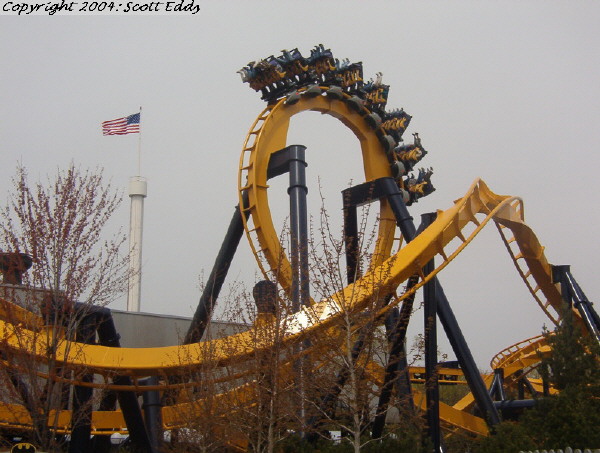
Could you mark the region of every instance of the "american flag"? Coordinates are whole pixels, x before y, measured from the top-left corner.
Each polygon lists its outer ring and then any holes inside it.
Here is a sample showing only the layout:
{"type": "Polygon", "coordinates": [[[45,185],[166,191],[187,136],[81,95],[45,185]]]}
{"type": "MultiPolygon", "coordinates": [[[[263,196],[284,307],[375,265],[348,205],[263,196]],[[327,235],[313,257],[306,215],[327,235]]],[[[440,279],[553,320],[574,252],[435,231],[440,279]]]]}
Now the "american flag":
{"type": "Polygon", "coordinates": [[[140,133],[140,113],[136,113],[125,117],[112,120],[106,121],[102,123],[102,129],[103,135],[123,135],[133,133],[140,133]]]}

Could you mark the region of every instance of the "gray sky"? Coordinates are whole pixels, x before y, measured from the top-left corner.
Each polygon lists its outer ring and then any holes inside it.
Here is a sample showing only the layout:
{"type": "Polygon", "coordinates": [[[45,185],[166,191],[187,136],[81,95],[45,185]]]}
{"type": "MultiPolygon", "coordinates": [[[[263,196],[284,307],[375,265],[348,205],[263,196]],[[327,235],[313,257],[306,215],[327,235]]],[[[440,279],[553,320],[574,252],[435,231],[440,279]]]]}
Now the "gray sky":
{"type": "MultiPolygon", "coordinates": [[[[0,85],[0,194],[5,194],[18,160],[28,168],[32,179],[42,178],[73,161],[85,168],[99,166],[123,192],[137,167],[137,135],[102,137],[100,122],[134,113],[142,106],[142,175],[148,178],[144,236],[142,311],[191,316],[199,296],[198,277],[203,269],[208,276],[237,200],[237,168],[244,137],[264,104],[235,72],[247,63],[297,46],[305,56],[319,42],[332,49],[336,57],[362,62],[367,79],[380,70],[391,87],[388,108],[403,107],[413,118],[407,134],[419,132],[429,153],[422,165],[434,167],[435,193],[412,207],[413,216],[450,206],[453,200],[462,196],[475,177],[482,177],[495,192],[524,198],[526,218],[546,248],[548,258],[555,264],[571,264],[574,274],[592,301],[600,291],[596,268],[599,250],[596,230],[600,222],[596,184],[600,135],[600,5],[596,2],[488,2],[230,1],[201,1],[201,11],[193,16],[72,16],[0,17],[0,85]]],[[[506,346],[539,333],[545,320],[517,275],[495,229],[489,227],[440,277],[479,366],[486,368],[492,355],[506,346]]],[[[351,133],[334,119],[308,113],[293,123],[289,142],[306,144],[311,178],[311,205],[317,213],[319,202],[315,181],[319,175],[332,217],[340,217],[340,192],[350,179],[361,183],[359,146],[351,133]]],[[[251,287],[257,272],[244,239],[230,275],[251,287]]],[[[127,199],[110,227],[127,226],[129,216],[127,199]]],[[[285,215],[285,195],[279,198],[279,218],[285,215]]],[[[112,307],[125,309],[125,298],[112,307]]]]}

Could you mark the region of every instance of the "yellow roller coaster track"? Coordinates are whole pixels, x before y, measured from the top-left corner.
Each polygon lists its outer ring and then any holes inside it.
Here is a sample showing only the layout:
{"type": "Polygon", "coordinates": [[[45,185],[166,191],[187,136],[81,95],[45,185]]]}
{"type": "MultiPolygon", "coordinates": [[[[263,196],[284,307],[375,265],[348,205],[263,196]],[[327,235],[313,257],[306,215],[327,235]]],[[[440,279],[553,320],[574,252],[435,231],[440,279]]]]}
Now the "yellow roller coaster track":
{"type": "MultiPolygon", "coordinates": [[[[356,310],[364,308],[374,287],[394,288],[416,273],[420,272],[422,265],[436,256],[443,258],[433,273],[420,281],[418,288],[449,264],[490,220],[511,229],[515,234],[517,245],[528,258],[525,262],[530,266],[531,274],[544,293],[546,299],[557,311],[561,303],[560,294],[551,282],[550,268],[543,254],[543,248],[531,230],[521,219],[521,204],[515,198],[493,194],[481,180],[477,180],[470,188],[467,194],[446,211],[440,211],[436,221],[415,239],[378,267],[373,269],[354,284],[337,293],[330,299],[316,303],[308,310],[289,316],[286,323],[288,327],[283,342],[296,342],[301,335],[326,329],[339,315],[335,301],[344,300],[356,310]],[[455,245],[455,249],[449,250],[448,245],[455,245]],[[525,237],[527,242],[519,243],[525,237]],[[461,239],[456,246],[456,238],[461,239]],[[484,216],[479,220],[479,213],[484,216]]],[[[151,373],[164,375],[186,373],[193,367],[215,360],[221,364],[248,359],[256,349],[266,349],[272,346],[268,341],[257,344],[256,336],[249,331],[228,337],[190,345],[155,348],[114,348],[61,341],[56,351],[56,358],[67,366],[97,373],[109,377],[116,375],[144,376],[151,373]],[[212,351],[208,356],[202,351],[212,351]]],[[[41,363],[46,359],[47,344],[52,344],[47,335],[42,335],[2,319],[0,323],[0,335],[6,348],[15,353],[24,354],[41,363]]],[[[103,388],[111,388],[107,381],[97,385],[103,388]]],[[[397,298],[390,306],[398,303],[403,298],[397,298]]],[[[85,383],[72,381],[80,385],[85,383]]],[[[522,354],[517,351],[513,355],[522,354]]]]}
{"type": "MultiPolygon", "coordinates": [[[[268,278],[275,276],[284,289],[289,290],[292,281],[290,264],[280,244],[278,233],[274,227],[268,200],[267,172],[270,156],[286,146],[288,129],[292,116],[307,111],[316,111],[337,118],[355,134],[360,143],[366,182],[382,177],[391,176],[390,164],[377,134],[382,135],[381,129],[371,127],[365,118],[369,112],[366,108],[355,110],[348,102],[351,96],[341,92],[341,99],[327,97],[327,87],[322,87],[323,95],[302,95],[296,103],[289,105],[284,98],[273,105],[269,105],[255,120],[246,138],[241,156],[238,183],[240,206],[245,206],[244,212],[251,215],[244,217],[245,228],[248,239],[263,274],[268,278]],[[247,197],[248,204],[243,203],[244,193],[247,197]]],[[[379,215],[380,220],[378,237],[371,266],[379,265],[390,255],[396,226],[395,220],[387,203],[382,200],[379,215]]]]}
{"type": "MultiPolygon", "coordinates": [[[[528,243],[519,243],[520,234],[515,235],[522,252],[528,254],[527,262],[532,275],[544,293],[549,304],[558,311],[561,303],[560,294],[551,281],[550,268],[543,254],[543,249],[530,229],[523,223],[513,197],[499,196],[492,193],[482,181],[478,180],[471,187],[466,195],[448,210],[439,212],[437,220],[415,239],[379,266],[367,273],[355,283],[334,294],[330,299],[316,303],[310,308],[288,316],[284,342],[294,342],[300,336],[329,326],[341,312],[337,301],[344,301],[346,306],[358,311],[366,307],[373,288],[393,290],[412,275],[421,273],[422,264],[438,255],[442,258],[433,273],[422,279],[412,291],[415,291],[449,264],[490,220],[507,225],[514,231],[525,230],[528,243]],[[486,215],[481,221],[477,219],[476,214],[486,215]],[[474,227],[468,235],[464,233],[470,226],[474,227]],[[453,239],[460,239],[458,246],[453,239]],[[449,246],[456,247],[449,251],[449,246]]],[[[201,364],[206,360],[203,350],[212,350],[211,360],[224,364],[247,359],[256,349],[266,349],[273,345],[267,342],[257,344],[256,337],[251,330],[224,338],[196,344],[155,348],[114,348],[61,341],[57,349],[58,360],[74,367],[83,367],[96,373],[110,376],[115,373],[142,376],[159,371],[166,375],[184,373],[187,368],[201,364]]],[[[0,320],[0,335],[6,347],[14,351],[28,354],[37,360],[44,360],[47,345],[51,344],[50,334],[41,336],[20,326],[15,326],[5,320],[0,320]]],[[[403,298],[399,298],[383,309],[382,313],[399,302],[403,298]]]]}
{"type": "MultiPolygon", "coordinates": [[[[537,302],[553,322],[558,322],[562,298],[551,279],[551,270],[541,245],[532,230],[524,223],[522,203],[519,198],[494,194],[482,180],[476,180],[463,197],[447,210],[438,212],[437,219],[412,241],[391,255],[396,223],[386,200],[380,201],[380,223],[377,242],[369,270],[359,279],[325,300],[314,302],[297,313],[288,315],[284,320],[283,346],[290,345],[309,335],[315,348],[319,347],[318,338],[341,317],[342,308],[358,313],[367,307],[374,291],[391,294],[412,275],[422,276],[417,285],[381,309],[380,316],[415,292],[447,266],[473,239],[483,227],[492,221],[496,224],[520,274],[537,302]],[[422,271],[423,265],[436,257],[436,269],[425,277],[422,271]]],[[[365,117],[368,111],[352,109],[345,99],[336,99],[314,94],[301,96],[296,104],[288,105],[284,99],[269,106],[258,116],[247,137],[240,161],[239,182],[240,204],[249,216],[245,221],[246,233],[263,272],[268,276],[276,275],[283,288],[288,289],[291,284],[291,270],[274,227],[268,202],[267,169],[270,155],[286,146],[288,128],[291,117],[303,111],[318,111],[335,117],[352,130],[360,141],[366,182],[391,175],[390,166],[377,129],[370,126],[365,117]],[[242,202],[243,193],[247,196],[248,204],[242,202]]],[[[116,375],[126,375],[134,378],[132,390],[139,389],[135,383],[136,378],[151,375],[167,376],[174,375],[190,376],[193,368],[211,363],[221,366],[242,362],[253,357],[257,351],[265,351],[274,346],[272,341],[257,334],[255,325],[248,331],[227,337],[194,344],[153,348],[114,348],[70,342],[59,337],[53,358],[71,369],[104,376],[103,382],[89,383],[73,379],[71,384],[126,390],[126,386],[115,386],[109,380],[116,375]]],[[[0,338],[6,350],[42,363],[47,359],[48,346],[53,344],[52,333],[30,323],[14,322],[7,310],[0,310],[0,338]]],[[[494,366],[512,368],[529,364],[537,344],[533,342],[524,347],[510,348],[496,359],[494,366]]],[[[120,412],[94,413],[94,431],[99,433],[124,430],[120,412]]],[[[11,418],[4,412],[0,414],[1,423],[17,426],[27,424],[15,409],[11,418]]],[[[444,413],[462,427],[466,422],[456,415],[461,407],[455,405],[444,413]]],[[[170,415],[172,408],[162,408],[166,426],[176,425],[170,415]]],[[[471,427],[472,432],[482,432],[482,429],[471,427]]],[[[186,410],[196,411],[190,404],[186,410]]]]}

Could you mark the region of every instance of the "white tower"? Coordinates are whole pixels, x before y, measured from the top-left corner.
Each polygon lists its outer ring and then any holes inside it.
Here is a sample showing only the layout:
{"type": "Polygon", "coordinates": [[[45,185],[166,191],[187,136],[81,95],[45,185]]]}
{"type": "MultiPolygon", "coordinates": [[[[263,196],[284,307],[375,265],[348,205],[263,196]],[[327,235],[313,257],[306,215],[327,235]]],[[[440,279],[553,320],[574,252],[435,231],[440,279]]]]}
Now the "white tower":
{"type": "Polygon", "coordinates": [[[145,178],[138,176],[130,177],[129,192],[129,196],[131,200],[130,219],[130,230],[129,239],[130,245],[129,249],[130,255],[130,268],[129,287],[127,307],[127,311],[136,312],[140,312],[141,288],[141,273],[142,251],[143,217],[144,199],[147,195],[147,183],[145,178]]]}

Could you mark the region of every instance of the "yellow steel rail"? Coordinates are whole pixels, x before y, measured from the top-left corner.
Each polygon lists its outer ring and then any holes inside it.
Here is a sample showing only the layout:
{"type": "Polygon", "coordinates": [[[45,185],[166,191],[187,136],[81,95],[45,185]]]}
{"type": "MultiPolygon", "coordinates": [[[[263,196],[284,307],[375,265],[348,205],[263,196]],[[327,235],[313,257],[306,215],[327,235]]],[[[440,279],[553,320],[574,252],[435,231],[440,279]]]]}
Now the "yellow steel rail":
{"type": "MultiPolygon", "coordinates": [[[[477,180],[466,195],[448,210],[439,212],[437,220],[421,234],[382,264],[367,273],[355,283],[334,294],[331,299],[319,302],[296,314],[290,315],[283,321],[286,326],[282,342],[288,344],[307,334],[313,334],[330,325],[340,317],[342,306],[357,312],[367,307],[374,291],[390,292],[412,275],[421,273],[422,265],[437,255],[442,258],[433,273],[421,280],[415,288],[382,309],[382,313],[396,304],[403,298],[415,291],[445,267],[476,235],[490,220],[511,225],[512,230],[526,229],[532,233],[526,235],[528,242],[523,247],[534,251],[538,257],[543,257],[543,249],[531,231],[523,222],[513,205],[516,198],[494,195],[481,180],[477,180]],[[466,237],[462,232],[472,223],[476,226],[466,237]],[[458,237],[461,241],[457,246],[450,242],[458,237]],[[476,215],[482,213],[485,217],[479,221],[476,215]],[[455,245],[455,249],[448,249],[448,245],[455,245]]],[[[221,364],[233,363],[248,359],[256,350],[265,350],[272,347],[272,341],[257,335],[252,329],[246,332],[207,342],[188,345],[153,348],[114,348],[76,343],[57,339],[56,360],[73,367],[79,367],[103,375],[122,374],[142,376],[156,373],[173,374],[185,373],[191,368],[210,361],[221,364]]],[[[35,360],[44,361],[48,346],[53,344],[49,335],[39,335],[22,325],[16,325],[0,319],[0,337],[6,347],[16,353],[28,354],[35,360]]],[[[560,295],[553,284],[542,284],[550,281],[550,270],[544,258],[536,266],[532,266],[532,274],[543,290],[548,292],[550,302],[556,308],[560,302],[560,295]]]]}
{"type": "MultiPolygon", "coordinates": [[[[397,287],[414,275],[422,277],[417,285],[379,310],[381,315],[423,286],[449,264],[491,220],[495,223],[520,275],[544,313],[556,324],[559,320],[562,296],[551,280],[551,270],[541,245],[532,230],[524,223],[522,202],[519,198],[494,194],[482,180],[476,180],[465,195],[447,210],[438,212],[437,220],[412,241],[391,255],[396,223],[386,200],[379,201],[379,228],[375,248],[368,271],[353,284],[339,290],[328,299],[315,302],[298,313],[286,316],[282,322],[284,332],[277,347],[287,347],[309,335],[314,348],[319,348],[319,341],[347,310],[357,314],[368,307],[374,295],[395,293],[397,287]],[[423,265],[436,256],[437,268],[426,277],[422,272],[423,265]]],[[[241,363],[275,346],[272,336],[260,334],[257,329],[265,329],[264,323],[252,327],[249,331],[203,343],[155,348],[114,348],[76,343],[54,335],[36,316],[0,299],[0,340],[6,353],[25,356],[42,364],[52,359],[69,369],[102,375],[102,382],[90,383],[68,380],[72,384],[124,390],[134,388],[141,391],[136,378],[149,375],[193,375],[193,370],[200,366],[224,366],[241,363]],[[110,380],[114,375],[128,375],[134,379],[130,388],[113,385],[110,380]]],[[[345,94],[328,97],[323,86],[320,94],[301,92],[294,104],[283,99],[268,106],[256,119],[247,135],[240,158],[238,188],[245,230],[261,271],[268,278],[275,276],[284,289],[289,290],[292,281],[291,268],[274,225],[269,205],[267,172],[270,156],[286,146],[289,125],[292,117],[304,111],[317,111],[337,118],[354,133],[360,143],[365,181],[392,176],[380,125],[367,119],[368,110],[347,102],[351,97],[345,94]]],[[[507,380],[514,379],[516,370],[532,368],[548,347],[540,339],[532,339],[510,347],[498,354],[492,362],[493,368],[504,368],[507,380]]],[[[484,421],[465,412],[474,400],[470,394],[452,407],[441,405],[440,414],[447,423],[473,433],[484,434],[488,431],[484,421]]],[[[162,408],[165,428],[181,426],[188,417],[202,410],[198,400],[162,408]]],[[[93,412],[92,433],[101,434],[126,431],[120,411],[93,412]]],[[[32,425],[29,416],[22,406],[0,406],[0,426],[25,427],[32,425]]],[[[59,432],[68,432],[70,424],[70,413],[62,411],[58,414],[59,432]]],[[[229,390],[244,401],[251,397],[246,384],[229,390]]],[[[239,382],[245,376],[242,372],[222,379],[239,382]]],[[[213,397],[222,400],[232,394],[220,394],[213,397]]],[[[60,379],[40,372],[40,376],[51,379],[60,379]]],[[[164,385],[143,389],[168,388],[164,385]]],[[[444,370],[451,376],[455,370],[444,370]]],[[[491,381],[491,376],[485,376],[486,382],[491,381]]]]}
{"type": "MultiPolygon", "coordinates": [[[[341,314],[339,301],[344,301],[345,306],[358,312],[366,307],[374,291],[394,289],[409,277],[420,272],[422,265],[437,255],[443,257],[433,274],[422,280],[414,291],[442,269],[461,251],[490,220],[510,228],[519,247],[529,252],[527,260],[533,277],[550,305],[557,309],[561,296],[550,282],[550,269],[543,254],[543,248],[531,230],[522,222],[519,199],[493,194],[482,181],[478,180],[471,187],[466,195],[447,210],[439,212],[437,220],[413,241],[355,283],[334,294],[331,299],[315,303],[312,307],[285,319],[286,330],[282,341],[285,345],[295,342],[303,335],[310,333],[312,338],[318,338],[341,314]],[[458,237],[460,243],[452,249],[447,248],[458,237]]],[[[98,373],[108,377],[116,374],[138,376],[153,374],[165,375],[187,373],[194,367],[212,362],[223,365],[250,358],[258,350],[266,350],[274,345],[269,340],[249,331],[229,337],[191,345],[156,348],[115,348],[67,342],[59,338],[55,358],[61,363],[69,367],[98,373]]],[[[48,345],[53,344],[46,331],[43,335],[26,327],[26,323],[13,324],[5,319],[0,319],[0,337],[6,350],[44,362],[48,345]]],[[[531,365],[540,358],[534,345],[526,351],[517,350],[504,365],[508,373],[531,365]]],[[[117,420],[103,415],[107,426],[98,426],[99,431],[121,426],[118,413],[114,413],[117,420]]],[[[410,292],[392,302],[391,307],[412,292],[410,292]]],[[[456,404],[453,409],[459,409],[468,405],[456,404]]]]}
{"type": "MultiPolygon", "coordinates": [[[[262,272],[268,278],[275,276],[284,289],[289,290],[292,280],[290,263],[280,244],[278,233],[274,227],[268,200],[268,188],[267,173],[270,155],[286,146],[290,120],[294,115],[306,111],[317,111],[338,119],[353,132],[360,142],[365,178],[367,182],[378,178],[391,176],[390,164],[377,134],[381,127],[372,128],[365,119],[368,109],[357,111],[347,103],[351,96],[341,92],[342,99],[330,98],[326,94],[316,95],[303,94],[295,104],[288,104],[285,98],[268,107],[261,113],[253,124],[246,138],[240,160],[238,183],[240,206],[244,206],[244,193],[249,201],[243,212],[251,214],[248,218],[244,217],[246,235],[262,272]]],[[[387,202],[381,200],[379,216],[380,221],[377,242],[371,263],[372,267],[379,265],[390,255],[394,237],[395,221],[387,202]]],[[[322,87],[324,94],[328,88],[322,87]]]]}
{"type": "MultiPolygon", "coordinates": [[[[463,410],[457,409],[456,406],[451,406],[440,401],[439,408],[440,419],[442,422],[442,426],[446,429],[453,429],[458,428],[469,433],[479,435],[488,435],[489,431],[486,421],[482,418],[471,414],[463,410]]],[[[381,365],[372,361],[367,364],[367,372],[376,385],[380,387],[383,385],[383,381],[384,371],[381,365]]],[[[427,409],[425,394],[412,388],[413,400],[416,407],[424,411],[427,409]]],[[[419,368],[417,367],[410,367],[411,376],[419,368]]],[[[448,373],[450,369],[443,369],[448,373]]]]}

